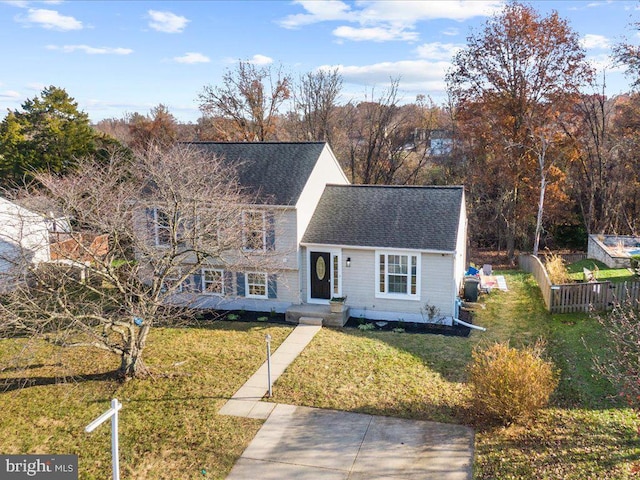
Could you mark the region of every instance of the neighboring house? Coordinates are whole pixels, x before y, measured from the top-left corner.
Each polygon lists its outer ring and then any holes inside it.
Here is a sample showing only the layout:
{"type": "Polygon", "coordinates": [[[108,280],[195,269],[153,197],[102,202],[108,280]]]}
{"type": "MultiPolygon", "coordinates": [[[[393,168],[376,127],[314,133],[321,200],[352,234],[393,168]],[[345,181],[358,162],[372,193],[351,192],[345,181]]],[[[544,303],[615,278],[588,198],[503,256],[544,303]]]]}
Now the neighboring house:
{"type": "MultiPolygon", "coordinates": [[[[267,272],[245,271],[225,271],[222,266],[210,265],[192,277],[184,288],[195,300],[192,305],[201,308],[287,312],[309,306],[309,311],[322,314],[332,297],[345,297],[350,316],[381,320],[399,320],[415,322],[438,321],[450,324],[456,315],[456,307],[465,269],[466,233],[466,214],[463,187],[351,186],[328,145],[320,142],[290,143],[204,143],[193,144],[236,165],[240,184],[255,195],[256,203],[241,213],[247,250],[268,252],[277,259],[274,270],[267,272]]],[[[157,232],[158,241],[162,240],[162,232],[157,232]]],[[[343,325],[347,313],[341,316],[343,325]]]]}
{"type": "Polygon", "coordinates": [[[442,157],[451,155],[454,143],[452,132],[444,129],[435,129],[430,131],[429,136],[429,154],[433,157],[442,157]]]}
{"type": "Polygon", "coordinates": [[[30,264],[50,261],[49,238],[49,229],[50,221],[42,215],[33,212],[4,198],[0,198],[0,290],[7,290],[24,278],[26,270],[30,264]]]}
{"type": "Polygon", "coordinates": [[[108,249],[108,239],[106,235],[71,233],[71,226],[68,218],[57,216],[53,213],[45,214],[38,213],[0,197],[0,291],[6,291],[25,279],[28,268],[33,265],[45,263],[54,263],[70,265],[75,267],[84,268],[84,264],[96,256],[105,254],[108,249]]]}

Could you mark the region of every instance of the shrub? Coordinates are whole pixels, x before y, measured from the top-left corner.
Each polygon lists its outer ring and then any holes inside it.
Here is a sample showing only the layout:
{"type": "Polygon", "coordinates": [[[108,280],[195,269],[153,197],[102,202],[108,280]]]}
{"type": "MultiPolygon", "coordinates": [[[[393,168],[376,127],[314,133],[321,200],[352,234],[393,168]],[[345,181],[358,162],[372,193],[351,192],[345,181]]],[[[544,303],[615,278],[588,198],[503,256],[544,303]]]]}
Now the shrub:
{"type": "Polygon", "coordinates": [[[572,281],[566,268],[565,262],[562,257],[556,254],[550,254],[546,256],[545,266],[550,280],[552,284],[557,285],[561,284],[572,283],[572,281]]]}
{"type": "Polygon", "coordinates": [[[630,259],[631,267],[634,271],[637,271],[640,267],[640,255],[632,255],[630,259]]]}
{"type": "Polygon", "coordinates": [[[505,425],[515,422],[522,422],[530,419],[541,408],[547,404],[550,396],[558,385],[558,373],[551,363],[542,358],[543,348],[542,342],[537,342],[535,346],[518,350],[503,343],[498,343],[483,350],[477,349],[473,352],[472,361],[469,367],[469,380],[472,392],[472,411],[477,417],[498,421],[505,425]]]}
{"type": "Polygon", "coordinates": [[[370,331],[375,329],[375,328],[374,324],[370,323],[363,323],[359,325],[358,324],[358,329],[362,331],[370,331]]]}

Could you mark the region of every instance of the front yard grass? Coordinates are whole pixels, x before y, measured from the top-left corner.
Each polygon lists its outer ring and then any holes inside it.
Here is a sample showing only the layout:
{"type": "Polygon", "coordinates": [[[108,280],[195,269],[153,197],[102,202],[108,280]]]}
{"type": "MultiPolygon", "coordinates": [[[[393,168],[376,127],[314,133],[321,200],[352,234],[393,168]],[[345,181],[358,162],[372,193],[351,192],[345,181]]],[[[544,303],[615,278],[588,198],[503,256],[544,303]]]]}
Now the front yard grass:
{"type": "MultiPolygon", "coordinates": [[[[293,404],[454,423],[475,424],[467,409],[469,394],[465,373],[473,348],[505,340],[517,348],[545,338],[549,356],[561,370],[560,384],[549,405],[532,425],[501,428],[481,427],[476,432],[474,475],[478,479],[631,479],[630,466],[640,458],[636,415],[617,400],[614,388],[593,369],[593,357],[608,357],[606,332],[588,315],[550,315],[545,311],[538,287],[528,273],[504,272],[510,292],[496,292],[480,297],[485,308],[478,310],[474,322],[488,328],[487,332],[472,331],[469,338],[435,335],[323,328],[274,386],[274,401],[293,404]]],[[[123,401],[120,428],[122,478],[167,479],[224,478],[261,425],[261,421],[217,415],[219,408],[255,371],[264,360],[264,335],[270,332],[274,351],[292,328],[257,322],[213,322],[202,328],[160,328],[153,330],[145,358],[155,375],[121,384],[104,375],[117,367],[117,358],[87,350],[64,350],[24,339],[0,339],[0,453],[78,453],[82,480],[110,478],[110,428],[106,425],[87,435],[83,427],[107,408],[112,397],[123,401]]]]}
{"type": "Polygon", "coordinates": [[[631,478],[630,465],[640,458],[640,443],[636,431],[636,416],[617,401],[614,388],[593,369],[593,356],[607,358],[606,336],[597,322],[586,315],[550,315],[544,308],[538,287],[530,275],[519,272],[498,272],[505,275],[510,292],[496,292],[480,298],[486,307],[477,312],[475,323],[487,327],[487,332],[472,331],[469,338],[373,331],[323,329],[276,383],[273,401],[287,403],[436,421],[474,424],[467,411],[468,390],[465,370],[474,347],[505,341],[516,347],[532,344],[540,337],[546,341],[548,355],[561,370],[560,384],[550,404],[532,425],[501,428],[479,428],[476,435],[474,475],[476,479],[520,479],[541,478],[586,479],[631,478]]]}
{"type": "Polygon", "coordinates": [[[110,398],[117,398],[124,404],[120,414],[120,449],[121,479],[167,479],[224,478],[261,426],[262,421],[218,415],[218,411],[224,403],[254,372],[264,360],[265,334],[270,332],[275,349],[291,331],[291,327],[239,322],[214,322],[207,328],[160,328],[152,330],[145,360],[153,373],[152,377],[120,383],[104,374],[118,367],[117,358],[91,350],[71,349],[62,350],[43,343],[19,339],[0,339],[0,404],[2,408],[0,419],[0,452],[7,454],[79,454],[79,479],[86,480],[111,478],[110,427],[109,422],[87,435],[83,427],[109,407],[110,398]]]}

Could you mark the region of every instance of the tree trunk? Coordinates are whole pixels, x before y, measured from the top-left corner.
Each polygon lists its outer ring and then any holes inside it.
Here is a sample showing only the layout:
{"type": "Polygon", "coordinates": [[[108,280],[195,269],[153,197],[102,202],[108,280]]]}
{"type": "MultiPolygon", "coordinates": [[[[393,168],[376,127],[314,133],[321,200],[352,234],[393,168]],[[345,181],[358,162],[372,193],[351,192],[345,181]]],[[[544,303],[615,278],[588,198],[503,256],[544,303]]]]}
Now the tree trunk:
{"type": "Polygon", "coordinates": [[[136,377],[139,373],[141,369],[140,366],[142,363],[141,356],[141,352],[137,352],[133,353],[129,351],[122,353],[121,361],[121,365],[118,371],[119,378],[126,380],[136,377]]]}
{"type": "Polygon", "coordinates": [[[538,255],[539,245],[540,236],[542,227],[542,219],[544,208],[544,203],[546,187],[546,179],[544,175],[542,175],[541,180],[540,193],[536,225],[535,236],[533,251],[533,255],[536,256],[538,255]]]}

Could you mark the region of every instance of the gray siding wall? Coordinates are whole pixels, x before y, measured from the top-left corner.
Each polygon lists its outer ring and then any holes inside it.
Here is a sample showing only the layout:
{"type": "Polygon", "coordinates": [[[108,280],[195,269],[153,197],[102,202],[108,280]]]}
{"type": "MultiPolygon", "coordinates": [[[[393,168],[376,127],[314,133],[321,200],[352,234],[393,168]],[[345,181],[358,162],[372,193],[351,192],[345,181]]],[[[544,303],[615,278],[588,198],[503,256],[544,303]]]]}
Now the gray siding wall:
{"type": "Polygon", "coordinates": [[[298,214],[297,220],[298,224],[298,228],[296,240],[296,244],[299,244],[311,219],[326,185],[329,184],[349,184],[348,180],[335,157],[329,147],[326,144],[297,202],[296,207],[298,214]]]}
{"type": "MultiPolygon", "coordinates": [[[[360,316],[371,319],[398,320],[420,322],[429,321],[423,309],[427,303],[438,308],[441,316],[446,318],[446,323],[450,323],[453,315],[457,289],[454,271],[454,256],[424,253],[420,254],[421,266],[421,286],[419,299],[400,299],[376,298],[376,285],[378,275],[374,250],[342,249],[342,294],[347,296],[346,303],[351,310],[351,315],[356,317],[360,316]],[[346,258],[351,258],[351,267],[345,267],[346,258]]],[[[302,298],[307,298],[308,276],[306,261],[306,252],[303,251],[303,265],[301,269],[302,287],[302,298]]],[[[323,250],[319,247],[313,250],[323,250]]]]}
{"type": "Polygon", "coordinates": [[[176,295],[172,299],[172,303],[178,305],[188,306],[192,308],[207,309],[236,310],[242,310],[262,312],[270,312],[272,309],[279,313],[283,313],[293,304],[299,304],[298,295],[299,287],[297,271],[288,270],[277,272],[277,298],[268,299],[248,298],[239,295],[236,286],[237,279],[234,272],[231,283],[232,291],[226,293],[226,297],[204,294],[184,293],[176,295]]]}

